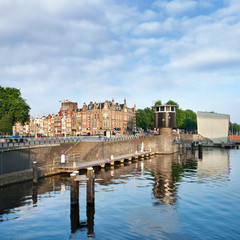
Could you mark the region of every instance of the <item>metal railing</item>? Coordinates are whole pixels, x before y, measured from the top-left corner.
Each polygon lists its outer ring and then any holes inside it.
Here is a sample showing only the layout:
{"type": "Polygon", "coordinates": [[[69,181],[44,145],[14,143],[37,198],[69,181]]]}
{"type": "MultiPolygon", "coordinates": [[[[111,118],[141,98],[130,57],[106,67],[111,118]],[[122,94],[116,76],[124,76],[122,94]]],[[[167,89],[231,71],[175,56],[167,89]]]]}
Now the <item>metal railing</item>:
{"type": "Polygon", "coordinates": [[[65,164],[70,163],[82,161],[82,155],[79,153],[75,154],[74,154],[67,156],[65,154],[65,163],[61,163],[61,157],[55,157],[53,160],[53,165],[65,164]]]}
{"type": "MultiPolygon", "coordinates": [[[[110,138],[99,136],[91,136],[64,138],[47,138],[35,139],[29,138],[24,140],[26,141],[22,142],[0,142],[0,149],[18,149],[32,147],[36,146],[51,145],[63,143],[77,142],[81,141],[82,142],[99,142],[106,141],[104,142],[111,141],[117,141],[135,139],[139,138],[139,136],[137,135],[123,135],[121,136],[111,136],[110,138]]],[[[4,141],[4,138],[0,140],[4,141]]]]}

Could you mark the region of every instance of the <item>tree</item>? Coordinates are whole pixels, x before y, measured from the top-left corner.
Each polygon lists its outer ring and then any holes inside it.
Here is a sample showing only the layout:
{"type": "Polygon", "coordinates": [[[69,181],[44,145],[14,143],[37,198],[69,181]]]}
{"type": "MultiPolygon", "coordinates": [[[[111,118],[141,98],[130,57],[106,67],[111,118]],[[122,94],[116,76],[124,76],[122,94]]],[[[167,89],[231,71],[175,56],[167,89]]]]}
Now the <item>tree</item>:
{"type": "Polygon", "coordinates": [[[19,89],[6,87],[7,88],[4,88],[0,86],[0,120],[6,123],[6,119],[8,119],[12,127],[16,122],[20,121],[23,124],[27,121],[29,120],[29,114],[30,108],[26,101],[21,97],[21,93],[19,89]]]}
{"type": "Polygon", "coordinates": [[[0,119],[0,132],[5,133],[11,133],[12,131],[12,125],[10,117],[6,114],[0,119]]]}
{"type": "Polygon", "coordinates": [[[161,105],[162,105],[162,101],[160,100],[158,100],[154,102],[154,106],[161,105]]]}
{"type": "Polygon", "coordinates": [[[175,106],[179,107],[179,104],[176,102],[172,100],[169,100],[168,103],[167,101],[165,105],[177,105],[175,106]]]}
{"type": "Polygon", "coordinates": [[[179,108],[177,108],[176,111],[176,118],[177,128],[182,128],[182,127],[184,123],[185,118],[186,120],[186,115],[185,111],[179,108]]]}
{"type": "Polygon", "coordinates": [[[149,129],[153,129],[154,127],[154,114],[153,110],[147,107],[148,108],[142,109],[138,109],[136,112],[136,122],[137,126],[145,130],[149,129]]]}
{"type": "Polygon", "coordinates": [[[182,128],[189,131],[196,130],[197,128],[197,117],[196,113],[189,109],[188,109],[186,110],[185,111],[185,118],[183,122],[182,128]]]}

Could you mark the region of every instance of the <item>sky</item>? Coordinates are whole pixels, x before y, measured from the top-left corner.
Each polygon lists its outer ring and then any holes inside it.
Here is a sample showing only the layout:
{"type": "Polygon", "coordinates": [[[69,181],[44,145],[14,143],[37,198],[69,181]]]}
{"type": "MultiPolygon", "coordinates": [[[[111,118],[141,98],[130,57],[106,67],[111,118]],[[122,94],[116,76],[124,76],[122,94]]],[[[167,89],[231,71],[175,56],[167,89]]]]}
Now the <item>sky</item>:
{"type": "Polygon", "coordinates": [[[4,87],[14,87],[20,89],[23,97],[31,107],[31,116],[38,117],[59,112],[62,100],[76,101],[81,108],[84,102],[102,102],[114,98],[115,102],[123,103],[126,97],[128,107],[133,107],[135,103],[138,108],[151,107],[155,101],[160,100],[165,104],[169,99],[177,102],[182,110],[190,109],[194,111],[213,111],[218,113],[229,114],[232,122],[240,123],[240,1],[235,0],[100,0],[0,0],[0,85],[4,87]]]}

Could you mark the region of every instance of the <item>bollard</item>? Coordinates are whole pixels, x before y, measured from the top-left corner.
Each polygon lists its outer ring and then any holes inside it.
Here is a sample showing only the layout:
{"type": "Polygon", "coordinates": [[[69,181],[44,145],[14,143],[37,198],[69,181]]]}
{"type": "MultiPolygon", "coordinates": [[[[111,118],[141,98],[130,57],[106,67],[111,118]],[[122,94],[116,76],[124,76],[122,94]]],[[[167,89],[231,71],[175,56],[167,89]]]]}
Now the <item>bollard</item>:
{"type": "Polygon", "coordinates": [[[95,195],[94,184],[94,171],[92,167],[88,168],[87,169],[87,179],[88,177],[87,184],[87,203],[92,204],[94,204],[95,195]]]}
{"type": "Polygon", "coordinates": [[[37,165],[37,162],[35,161],[33,161],[33,183],[37,183],[38,181],[37,165]]]}
{"type": "Polygon", "coordinates": [[[61,164],[65,164],[66,160],[65,154],[61,154],[61,162],[60,160],[61,164]]]}

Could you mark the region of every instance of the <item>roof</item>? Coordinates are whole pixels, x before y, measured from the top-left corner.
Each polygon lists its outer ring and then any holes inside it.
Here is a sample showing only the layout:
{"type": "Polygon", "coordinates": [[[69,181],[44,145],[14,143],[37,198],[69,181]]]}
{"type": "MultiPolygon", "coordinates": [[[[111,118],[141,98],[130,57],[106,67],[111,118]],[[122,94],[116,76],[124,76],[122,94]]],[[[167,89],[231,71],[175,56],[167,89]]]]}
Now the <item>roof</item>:
{"type": "Polygon", "coordinates": [[[197,114],[197,116],[212,118],[223,118],[227,119],[226,118],[230,119],[230,115],[226,114],[223,114],[211,112],[206,112],[198,111],[197,114]]]}

